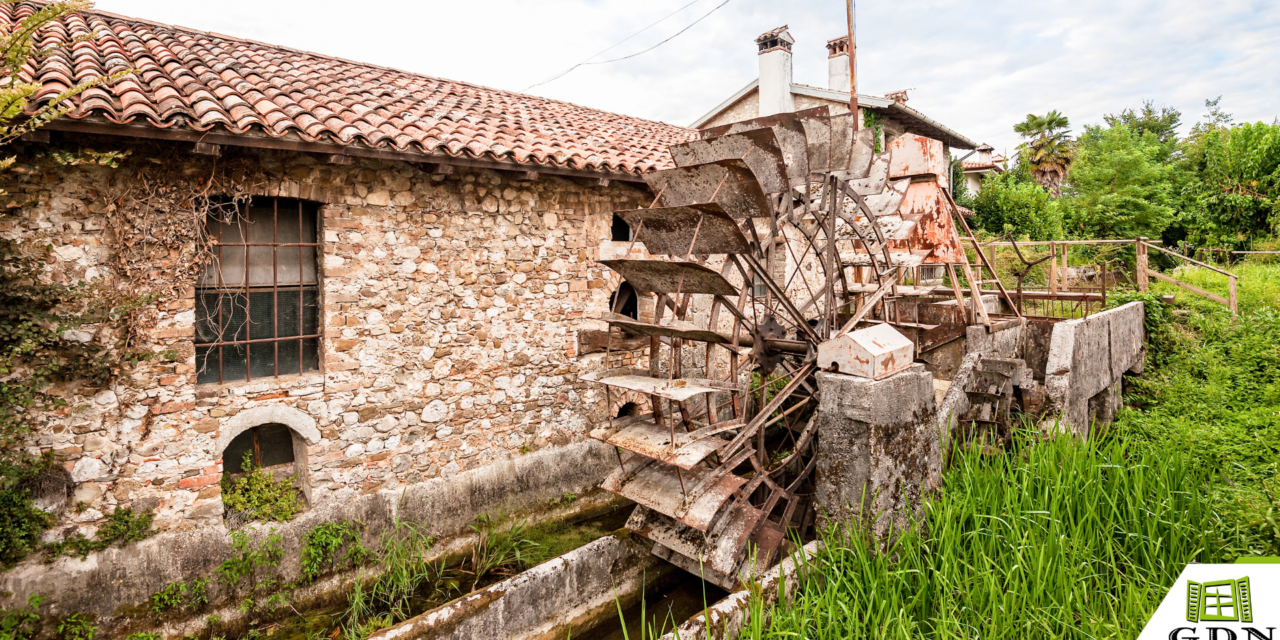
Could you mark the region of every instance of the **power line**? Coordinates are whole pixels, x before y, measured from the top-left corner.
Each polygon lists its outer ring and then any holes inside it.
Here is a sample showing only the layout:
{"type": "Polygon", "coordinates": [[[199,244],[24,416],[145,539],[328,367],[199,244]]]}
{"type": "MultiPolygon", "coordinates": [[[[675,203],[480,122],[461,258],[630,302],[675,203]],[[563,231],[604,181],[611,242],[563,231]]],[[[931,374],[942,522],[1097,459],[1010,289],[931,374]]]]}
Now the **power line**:
{"type": "Polygon", "coordinates": [[[731,0],[725,0],[708,12],[681,30],[671,36],[644,50],[625,56],[609,60],[589,62],[593,59],[611,50],[673,16],[683,11],[701,0],[694,0],[679,9],[619,42],[575,65],[563,72],[549,79],[525,88],[520,92],[525,92],[533,88],[547,84],[564,76],[582,66],[599,65],[630,59],[653,50],[682,34],[728,3],[731,0]]]}

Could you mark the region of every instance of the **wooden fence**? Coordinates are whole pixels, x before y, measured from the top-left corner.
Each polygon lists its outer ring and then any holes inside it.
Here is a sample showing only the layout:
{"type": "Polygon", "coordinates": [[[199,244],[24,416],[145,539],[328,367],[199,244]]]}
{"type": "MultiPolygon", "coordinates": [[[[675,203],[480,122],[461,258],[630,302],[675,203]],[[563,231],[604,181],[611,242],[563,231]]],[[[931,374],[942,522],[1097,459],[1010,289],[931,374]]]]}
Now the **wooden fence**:
{"type": "MultiPolygon", "coordinates": [[[[1202,296],[1228,306],[1234,314],[1237,310],[1237,275],[1165,248],[1158,242],[1141,237],[1136,239],[1032,241],[1023,242],[997,241],[979,243],[992,262],[1004,266],[1007,289],[1025,315],[1049,317],[1083,317],[1104,308],[1109,291],[1132,288],[1145,293],[1152,278],[1169,283],[1191,293],[1202,296]],[[1148,264],[1151,249],[1166,254],[1176,259],[1208,269],[1227,277],[1229,294],[1226,298],[1151,269],[1148,264]],[[1106,247],[1133,246],[1136,256],[1135,273],[1128,274],[1120,260],[1104,260],[1071,268],[1068,249],[1083,246],[1106,247]],[[1023,255],[1022,249],[1041,250],[1048,248],[1048,255],[1029,258],[1023,255]],[[997,254],[1002,250],[1013,250],[1017,263],[1010,259],[1001,260],[997,254]],[[1043,269],[1043,280],[1037,275],[1034,282],[1027,283],[1028,276],[1043,269]],[[1093,267],[1093,273],[1086,275],[1084,267],[1093,267]]],[[[973,242],[970,237],[962,241],[973,242]]]]}

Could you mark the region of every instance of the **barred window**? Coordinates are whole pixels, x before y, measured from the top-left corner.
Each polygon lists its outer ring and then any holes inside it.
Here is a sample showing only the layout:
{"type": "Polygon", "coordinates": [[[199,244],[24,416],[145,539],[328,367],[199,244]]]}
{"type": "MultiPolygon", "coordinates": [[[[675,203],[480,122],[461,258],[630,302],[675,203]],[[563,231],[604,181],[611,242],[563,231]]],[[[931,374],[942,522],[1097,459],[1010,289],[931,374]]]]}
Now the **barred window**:
{"type": "Polygon", "coordinates": [[[214,258],[201,278],[196,289],[196,362],[198,383],[219,383],[295,374],[319,369],[318,204],[288,198],[254,198],[249,204],[224,203],[213,208],[206,225],[213,244],[214,258]]]}

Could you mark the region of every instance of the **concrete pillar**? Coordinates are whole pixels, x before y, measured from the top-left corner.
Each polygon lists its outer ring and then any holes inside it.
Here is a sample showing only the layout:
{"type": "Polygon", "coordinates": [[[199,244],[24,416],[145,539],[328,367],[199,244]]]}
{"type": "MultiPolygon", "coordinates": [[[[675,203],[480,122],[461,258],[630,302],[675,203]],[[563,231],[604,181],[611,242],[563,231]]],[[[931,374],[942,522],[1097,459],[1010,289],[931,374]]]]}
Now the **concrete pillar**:
{"type": "Polygon", "coordinates": [[[791,46],[795,42],[784,26],[761,35],[756,40],[759,50],[759,116],[763,117],[795,110],[790,88],[792,83],[792,57],[791,46]]]}
{"type": "Polygon", "coordinates": [[[934,420],[935,398],[932,377],[922,364],[914,364],[910,369],[879,381],[824,371],[817,376],[821,398],[818,415],[816,479],[818,508],[823,522],[847,523],[855,520],[870,524],[878,539],[885,540],[919,517],[923,498],[941,485],[942,461],[940,437],[934,420]]]}

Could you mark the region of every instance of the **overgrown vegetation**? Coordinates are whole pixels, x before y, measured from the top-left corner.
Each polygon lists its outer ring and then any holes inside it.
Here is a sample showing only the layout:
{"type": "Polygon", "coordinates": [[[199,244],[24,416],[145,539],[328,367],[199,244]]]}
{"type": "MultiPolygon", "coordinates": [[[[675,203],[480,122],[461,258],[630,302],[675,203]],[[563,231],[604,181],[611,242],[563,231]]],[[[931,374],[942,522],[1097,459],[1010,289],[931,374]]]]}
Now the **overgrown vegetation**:
{"type": "MultiPolygon", "coordinates": [[[[1220,304],[1180,295],[1176,307],[1162,303],[1163,284],[1148,294],[1127,294],[1110,301],[1114,305],[1141,298],[1147,305],[1148,358],[1143,376],[1126,379],[1126,404],[1115,422],[1088,444],[1064,437],[1041,443],[1039,434],[1022,434],[1021,445],[997,456],[967,449],[946,472],[943,492],[927,504],[927,526],[904,534],[884,551],[858,526],[825,532],[826,547],[808,564],[795,602],[769,610],[772,626],[757,625],[743,633],[748,638],[1132,637],[1143,627],[1186,562],[1231,562],[1240,556],[1280,554],[1280,275],[1280,263],[1239,265],[1241,314],[1235,318],[1220,304]]],[[[1221,276],[1202,269],[1185,269],[1177,277],[1214,292],[1225,289],[1221,276]]]]}
{"type": "Polygon", "coordinates": [[[44,545],[45,561],[50,562],[64,554],[84,558],[91,552],[99,551],[117,543],[124,544],[148,538],[153,532],[149,529],[155,516],[150,512],[133,513],[132,509],[117,507],[108,517],[108,521],[98,529],[93,539],[87,538],[78,532],[63,541],[44,545]]]}
{"type": "Polygon", "coordinates": [[[325,572],[362,564],[369,558],[369,550],[362,544],[360,533],[363,527],[360,523],[349,521],[323,523],[313,528],[304,536],[301,557],[301,582],[305,584],[312,582],[325,572]]]}
{"type": "Polygon", "coordinates": [[[28,640],[35,635],[40,619],[38,611],[40,605],[45,599],[33,593],[28,599],[25,606],[14,610],[0,610],[0,640],[28,640]]]}
{"type": "Polygon", "coordinates": [[[228,513],[243,521],[257,520],[286,522],[305,508],[299,491],[295,486],[295,476],[290,476],[276,480],[265,469],[254,465],[251,452],[245,452],[241,468],[250,471],[235,478],[230,474],[224,474],[221,482],[223,504],[228,513]]]}
{"type": "Polygon", "coordinates": [[[868,638],[976,637],[987,638],[1086,638],[1131,636],[1148,618],[1186,561],[1218,559],[1220,550],[1207,535],[1214,518],[1197,491],[1203,479],[1195,467],[1178,458],[1129,447],[1117,439],[1083,446],[1067,435],[1044,443],[1032,435],[1023,442],[1035,444],[1001,456],[988,456],[976,447],[963,452],[946,475],[946,490],[926,507],[928,526],[908,531],[884,552],[870,534],[856,526],[829,530],[824,535],[825,548],[803,568],[800,591],[793,605],[773,609],[771,627],[748,633],[745,637],[868,638]]]}

